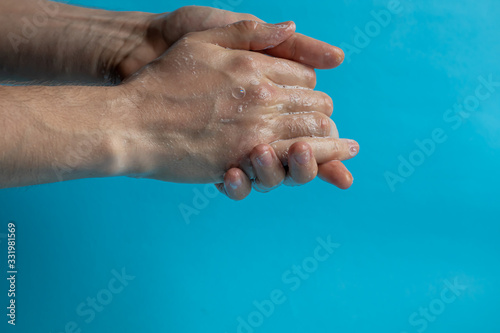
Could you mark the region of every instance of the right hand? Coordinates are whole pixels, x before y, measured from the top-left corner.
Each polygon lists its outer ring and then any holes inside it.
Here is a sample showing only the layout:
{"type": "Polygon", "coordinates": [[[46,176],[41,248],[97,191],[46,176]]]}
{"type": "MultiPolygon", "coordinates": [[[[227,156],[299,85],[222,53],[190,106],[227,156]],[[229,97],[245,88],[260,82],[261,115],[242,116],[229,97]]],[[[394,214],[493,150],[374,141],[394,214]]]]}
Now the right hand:
{"type": "Polygon", "coordinates": [[[120,86],[134,107],[127,113],[123,141],[128,141],[122,157],[127,175],[151,178],[167,181],[191,183],[218,183],[224,181],[224,173],[233,168],[240,168],[250,176],[255,176],[250,162],[252,149],[260,144],[272,144],[278,159],[287,165],[287,155],[291,146],[298,141],[309,144],[317,163],[348,159],[357,153],[358,145],[355,141],[339,139],[335,125],[329,118],[333,108],[332,100],[324,93],[313,91],[315,84],[315,75],[312,68],[291,61],[269,57],[258,53],[251,53],[244,50],[259,51],[281,44],[293,35],[295,28],[293,23],[274,25],[248,21],[243,21],[229,26],[190,34],[180,40],[160,58],[144,68],[120,86]]]}

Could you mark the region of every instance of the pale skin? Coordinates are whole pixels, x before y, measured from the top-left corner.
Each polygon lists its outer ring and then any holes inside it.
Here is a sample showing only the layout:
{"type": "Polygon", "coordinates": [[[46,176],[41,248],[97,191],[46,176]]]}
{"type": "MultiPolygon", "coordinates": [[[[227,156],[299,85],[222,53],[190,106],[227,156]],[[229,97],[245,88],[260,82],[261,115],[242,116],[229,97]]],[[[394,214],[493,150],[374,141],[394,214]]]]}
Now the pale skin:
{"type": "Polygon", "coordinates": [[[80,8],[46,2],[34,7],[34,0],[4,0],[0,5],[0,24],[24,40],[0,35],[0,54],[3,78],[46,79],[64,81],[101,81],[105,78],[124,80],[122,84],[104,87],[60,86],[0,87],[0,169],[0,188],[21,186],[73,179],[122,175],[190,183],[215,183],[220,190],[234,200],[244,199],[253,188],[265,192],[282,184],[297,185],[306,183],[317,176],[343,189],[350,186],[353,178],[340,161],[353,157],[360,148],[353,140],[339,139],[335,124],[329,118],[334,108],[330,96],[313,90],[317,81],[313,68],[333,68],[341,63],[344,55],[340,49],[296,33],[292,22],[275,25],[265,24],[251,15],[234,13],[203,7],[186,7],[170,14],[122,13],[80,8]],[[47,24],[38,26],[35,34],[23,34],[20,17],[34,18],[39,12],[47,13],[47,24]]]}

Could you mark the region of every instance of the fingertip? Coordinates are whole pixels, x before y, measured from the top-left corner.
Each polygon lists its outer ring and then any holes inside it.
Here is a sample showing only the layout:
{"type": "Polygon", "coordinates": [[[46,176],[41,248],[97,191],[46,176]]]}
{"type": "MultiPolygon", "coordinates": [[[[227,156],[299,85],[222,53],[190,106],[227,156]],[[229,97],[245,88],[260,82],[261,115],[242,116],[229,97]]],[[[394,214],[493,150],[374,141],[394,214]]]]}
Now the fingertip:
{"type": "Polygon", "coordinates": [[[335,46],[327,44],[327,45],[326,49],[324,49],[322,65],[317,68],[324,69],[332,69],[337,67],[343,63],[345,56],[343,50],[335,46]]]}
{"type": "Polygon", "coordinates": [[[354,140],[348,140],[348,145],[349,153],[351,156],[352,157],[356,156],[359,152],[360,146],[359,148],[359,143],[354,140]]]}
{"type": "Polygon", "coordinates": [[[227,195],[230,199],[238,201],[244,199],[250,194],[251,190],[251,183],[247,176],[245,175],[243,171],[237,168],[233,168],[228,170],[224,176],[224,185],[225,191],[227,195]]]}
{"type": "Polygon", "coordinates": [[[344,178],[340,177],[342,178],[338,179],[336,183],[333,183],[335,186],[342,190],[346,190],[350,188],[351,187],[353,183],[353,179],[352,175],[348,170],[347,172],[344,176],[344,178]]]}
{"type": "Polygon", "coordinates": [[[345,59],[345,55],[344,51],[340,48],[337,47],[336,50],[337,48],[337,55],[338,65],[342,64],[343,63],[345,59]]]}
{"type": "Polygon", "coordinates": [[[319,178],[326,182],[336,186],[340,189],[345,190],[351,187],[353,183],[353,177],[349,170],[339,161],[332,161],[319,165],[319,169],[318,174],[319,178]]]}

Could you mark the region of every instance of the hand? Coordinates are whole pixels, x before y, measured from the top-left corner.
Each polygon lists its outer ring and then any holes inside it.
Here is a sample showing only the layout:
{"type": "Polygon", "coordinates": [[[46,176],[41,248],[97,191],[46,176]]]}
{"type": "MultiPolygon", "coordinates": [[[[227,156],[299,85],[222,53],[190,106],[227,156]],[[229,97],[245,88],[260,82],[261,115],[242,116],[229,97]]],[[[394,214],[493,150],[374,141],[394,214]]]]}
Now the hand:
{"type": "MultiPolygon", "coordinates": [[[[209,7],[193,6],[180,7],[174,12],[163,14],[142,14],[138,15],[141,22],[137,24],[144,33],[143,41],[136,43],[136,47],[129,52],[128,56],[115,56],[121,61],[116,66],[118,73],[125,79],[158,57],[187,33],[202,31],[223,26],[244,20],[264,22],[253,15],[232,12],[209,7]]],[[[329,69],[340,65],[344,59],[344,54],[342,50],[336,47],[303,35],[295,33],[282,45],[277,45],[261,52],[277,57],[291,60],[320,69],[329,69]]]]}
{"type": "MultiPolygon", "coordinates": [[[[252,181],[248,175],[239,168],[232,168],[228,170],[224,177],[224,182],[216,184],[217,189],[231,199],[236,200],[241,200],[245,198],[250,194],[252,187],[259,192],[268,192],[278,187],[282,184],[289,186],[295,186],[302,185],[314,179],[317,175],[324,181],[334,185],[341,189],[347,189],[353,184],[353,177],[341,161],[337,160],[333,160],[320,164],[317,163],[313,150],[310,144],[302,140],[291,145],[289,150],[281,144],[277,145],[270,145],[262,144],[254,148],[250,154],[251,174],[256,178],[252,181]],[[279,158],[274,148],[275,146],[279,152],[288,151],[279,158]],[[288,174],[284,167],[284,166],[288,166],[288,174]]],[[[350,148],[352,157],[357,154],[359,147],[355,145],[350,148]]]]}
{"type": "MultiPolygon", "coordinates": [[[[144,25],[148,27],[147,38],[119,65],[119,71],[123,76],[127,76],[157,57],[186,33],[205,30],[243,20],[263,21],[252,15],[236,13],[208,7],[186,6],[168,14],[151,16],[144,25]]],[[[259,179],[253,184],[255,189],[262,192],[266,192],[277,187],[283,182],[287,185],[301,185],[315,178],[318,173],[321,179],[345,190],[351,186],[353,179],[351,174],[343,164],[338,161],[330,161],[318,166],[313,155],[310,163],[306,165],[297,165],[293,162],[289,163],[296,166],[286,179],[283,165],[276,162],[277,158],[271,147],[260,146],[255,148],[252,156],[261,154],[268,149],[273,160],[272,167],[265,167],[254,163],[254,168],[259,179]]],[[[343,60],[343,52],[338,48],[296,33],[282,45],[263,51],[275,56],[294,60],[318,68],[332,68],[338,66],[343,60]]],[[[244,198],[250,193],[251,185],[249,177],[235,167],[227,172],[227,179],[225,183],[217,184],[218,189],[232,199],[239,200],[244,198]],[[230,178],[237,186],[228,186],[230,178]]],[[[310,147],[306,144],[298,143],[296,147],[291,147],[290,161],[295,161],[294,155],[303,156],[310,147]]]]}
{"type": "Polygon", "coordinates": [[[127,114],[128,121],[121,122],[128,128],[127,145],[121,159],[131,175],[178,182],[205,183],[221,182],[226,171],[232,168],[242,168],[248,175],[253,172],[248,162],[252,149],[260,144],[272,144],[277,156],[282,163],[287,160],[288,148],[298,141],[309,143],[317,163],[351,158],[358,150],[357,142],[338,139],[335,124],[328,118],[332,111],[332,101],[326,94],[314,91],[315,77],[311,68],[291,61],[278,59],[241,50],[261,51],[272,45],[280,45],[294,34],[294,23],[271,25],[250,21],[244,21],[226,27],[190,34],[180,40],[161,57],[127,80],[121,87],[135,107],[127,114]]]}

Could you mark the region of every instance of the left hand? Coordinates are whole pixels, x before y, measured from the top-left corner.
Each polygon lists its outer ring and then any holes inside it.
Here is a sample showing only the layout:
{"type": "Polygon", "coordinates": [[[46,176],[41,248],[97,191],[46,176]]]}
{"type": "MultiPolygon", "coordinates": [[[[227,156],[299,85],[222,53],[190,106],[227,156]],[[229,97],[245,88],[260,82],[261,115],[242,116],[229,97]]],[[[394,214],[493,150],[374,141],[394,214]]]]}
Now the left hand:
{"type": "MultiPolygon", "coordinates": [[[[143,26],[146,31],[142,42],[117,64],[116,68],[118,73],[122,78],[126,78],[135,73],[141,68],[157,58],[182,37],[190,32],[202,31],[231,24],[242,20],[263,21],[253,15],[232,12],[209,7],[193,6],[186,6],[165,14],[148,14],[142,18],[143,26]]],[[[268,54],[277,57],[292,60],[319,69],[328,69],[335,68],[344,61],[344,52],[339,48],[303,35],[297,33],[284,43],[264,51],[268,54]]]]}

